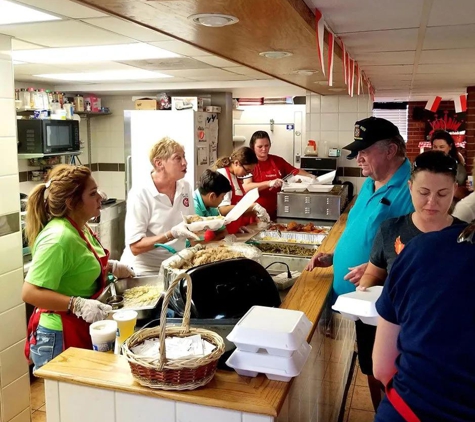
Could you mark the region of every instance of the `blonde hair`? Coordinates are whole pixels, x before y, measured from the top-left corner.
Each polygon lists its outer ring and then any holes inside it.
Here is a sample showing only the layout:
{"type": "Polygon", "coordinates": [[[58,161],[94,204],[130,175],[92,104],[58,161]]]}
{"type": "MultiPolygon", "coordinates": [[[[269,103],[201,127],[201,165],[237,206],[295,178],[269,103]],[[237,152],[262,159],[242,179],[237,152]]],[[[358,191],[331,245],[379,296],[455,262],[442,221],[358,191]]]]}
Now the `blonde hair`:
{"type": "Polygon", "coordinates": [[[166,160],[170,158],[177,150],[184,150],[183,146],[174,140],[168,137],[164,137],[155,144],[151,149],[149,154],[149,158],[151,163],[154,168],[155,166],[154,161],[158,159],[162,160],[166,160]]]}
{"type": "Polygon", "coordinates": [[[82,196],[87,182],[91,176],[91,170],[84,166],[74,166],[73,165],[59,165],[52,169],[48,175],[47,182],[36,186],[28,197],[26,221],[26,236],[30,247],[32,247],[38,235],[50,220],[55,217],[65,217],[68,212],[67,200],[70,201],[69,206],[73,208],[79,205],[82,201],[82,196]]]}
{"type": "Polygon", "coordinates": [[[238,161],[242,165],[250,165],[257,164],[258,160],[256,154],[251,148],[247,147],[242,147],[232,152],[231,157],[223,157],[219,158],[215,161],[211,167],[211,169],[216,170],[220,168],[225,168],[230,166],[234,161],[238,161]]]}

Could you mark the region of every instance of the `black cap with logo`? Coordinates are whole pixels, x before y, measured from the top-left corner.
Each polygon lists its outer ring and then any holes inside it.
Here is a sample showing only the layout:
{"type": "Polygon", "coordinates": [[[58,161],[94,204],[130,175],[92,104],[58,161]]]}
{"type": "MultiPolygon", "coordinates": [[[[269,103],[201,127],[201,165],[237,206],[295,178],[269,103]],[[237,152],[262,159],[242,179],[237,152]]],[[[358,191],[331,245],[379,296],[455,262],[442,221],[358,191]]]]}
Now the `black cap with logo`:
{"type": "Polygon", "coordinates": [[[397,127],[391,122],[385,119],[376,117],[370,117],[356,122],[354,130],[354,142],[342,148],[351,151],[347,158],[350,159],[357,157],[358,152],[367,148],[379,141],[397,137],[402,138],[397,127]]]}

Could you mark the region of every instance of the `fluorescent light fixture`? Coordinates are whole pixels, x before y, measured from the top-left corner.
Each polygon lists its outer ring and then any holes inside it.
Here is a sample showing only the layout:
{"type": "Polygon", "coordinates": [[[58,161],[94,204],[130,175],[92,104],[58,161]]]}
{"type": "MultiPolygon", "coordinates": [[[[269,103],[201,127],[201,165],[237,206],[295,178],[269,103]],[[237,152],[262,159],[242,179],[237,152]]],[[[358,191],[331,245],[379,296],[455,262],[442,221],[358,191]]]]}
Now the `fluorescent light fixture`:
{"type": "Polygon", "coordinates": [[[295,73],[304,76],[308,76],[312,75],[319,72],[317,71],[319,70],[311,69],[299,69],[301,70],[296,70],[295,73]]]}
{"type": "Polygon", "coordinates": [[[72,73],[43,74],[33,75],[34,76],[49,79],[68,81],[102,81],[135,80],[165,78],[171,78],[172,76],[156,72],[138,69],[136,70],[129,70],[107,71],[94,72],[72,73]]]}
{"type": "Polygon", "coordinates": [[[274,59],[278,59],[292,56],[293,54],[289,52],[283,51],[268,51],[264,52],[260,52],[259,55],[263,57],[274,59]]]}
{"type": "Polygon", "coordinates": [[[5,0],[0,0],[0,25],[4,25],[21,23],[38,22],[45,21],[60,20],[60,18],[28,7],[20,4],[15,3],[5,0]]]}
{"type": "Polygon", "coordinates": [[[198,24],[209,27],[221,27],[234,24],[240,21],[239,19],[233,16],[229,15],[220,14],[214,13],[205,13],[203,14],[197,14],[189,16],[187,18],[198,24]]]}
{"type": "Polygon", "coordinates": [[[151,59],[172,58],[181,56],[177,54],[145,43],[134,43],[130,44],[105,45],[95,46],[76,47],[60,48],[45,48],[29,50],[22,50],[12,51],[12,59],[31,63],[54,64],[89,63],[107,61],[121,61],[151,59]]]}

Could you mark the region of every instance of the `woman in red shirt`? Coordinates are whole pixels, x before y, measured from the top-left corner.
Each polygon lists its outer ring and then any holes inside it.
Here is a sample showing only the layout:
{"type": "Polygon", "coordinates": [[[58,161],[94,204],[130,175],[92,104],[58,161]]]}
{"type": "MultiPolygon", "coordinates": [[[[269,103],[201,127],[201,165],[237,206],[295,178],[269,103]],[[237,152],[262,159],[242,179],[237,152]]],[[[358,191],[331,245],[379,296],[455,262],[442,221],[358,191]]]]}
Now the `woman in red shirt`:
{"type": "Polygon", "coordinates": [[[254,188],[258,187],[260,198],[256,201],[265,208],[269,214],[272,220],[276,220],[277,208],[277,195],[283,183],[282,178],[290,174],[314,177],[313,175],[303,170],[296,168],[290,164],[281,157],[269,154],[271,143],[268,133],[264,131],[257,131],[252,136],[250,142],[250,147],[255,153],[258,159],[258,163],[255,167],[252,173],[252,177],[244,180],[244,188],[246,192],[254,188]]]}

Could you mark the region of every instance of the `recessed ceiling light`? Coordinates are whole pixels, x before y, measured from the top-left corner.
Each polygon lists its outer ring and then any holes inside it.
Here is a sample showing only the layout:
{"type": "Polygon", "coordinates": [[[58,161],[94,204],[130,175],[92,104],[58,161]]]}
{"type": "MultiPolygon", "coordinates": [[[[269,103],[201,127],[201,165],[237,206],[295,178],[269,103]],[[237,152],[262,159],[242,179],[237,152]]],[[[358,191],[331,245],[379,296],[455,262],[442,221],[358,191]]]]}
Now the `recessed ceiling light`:
{"type": "Polygon", "coordinates": [[[21,23],[36,22],[45,21],[60,20],[60,18],[28,7],[23,5],[18,4],[5,0],[0,0],[0,8],[1,12],[0,19],[0,25],[4,25],[21,23]]]}
{"type": "Polygon", "coordinates": [[[319,70],[311,69],[299,69],[301,70],[296,70],[295,73],[304,76],[308,76],[312,75],[319,72],[317,71],[319,70]]]}
{"type": "Polygon", "coordinates": [[[97,72],[69,73],[45,74],[32,75],[34,76],[49,79],[69,81],[106,81],[129,80],[148,79],[167,78],[171,78],[172,76],[156,72],[139,69],[135,70],[103,71],[97,72]]]}
{"type": "Polygon", "coordinates": [[[263,52],[259,53],[259,55],[267,58],[277,59],[287,57],[289,57],[293,55],[292,53],[284,51],[265,51],[267,52],[263,52]]]}
{"type": "Polygon", "coordinates": [[[233,16],[229,15],[209,13],[203,14],[193,14],[187,18],[198,24],[209,27],[221,27],[234,24],[240,21],[239,19],[233,16]]]}
{"type": "Polygon", "coordinates": [[[110,61],[117,61],[134,60],[167,58],[180,57],[179,55],[145,43],[134,43],[132,44],[109,45],[63,48],[45,48],[29,50],[20,50],[12,51],[12,58],[14,60],[32,63],[55,64],[65,63],[64,64],[76,63],[110,61]]]}

